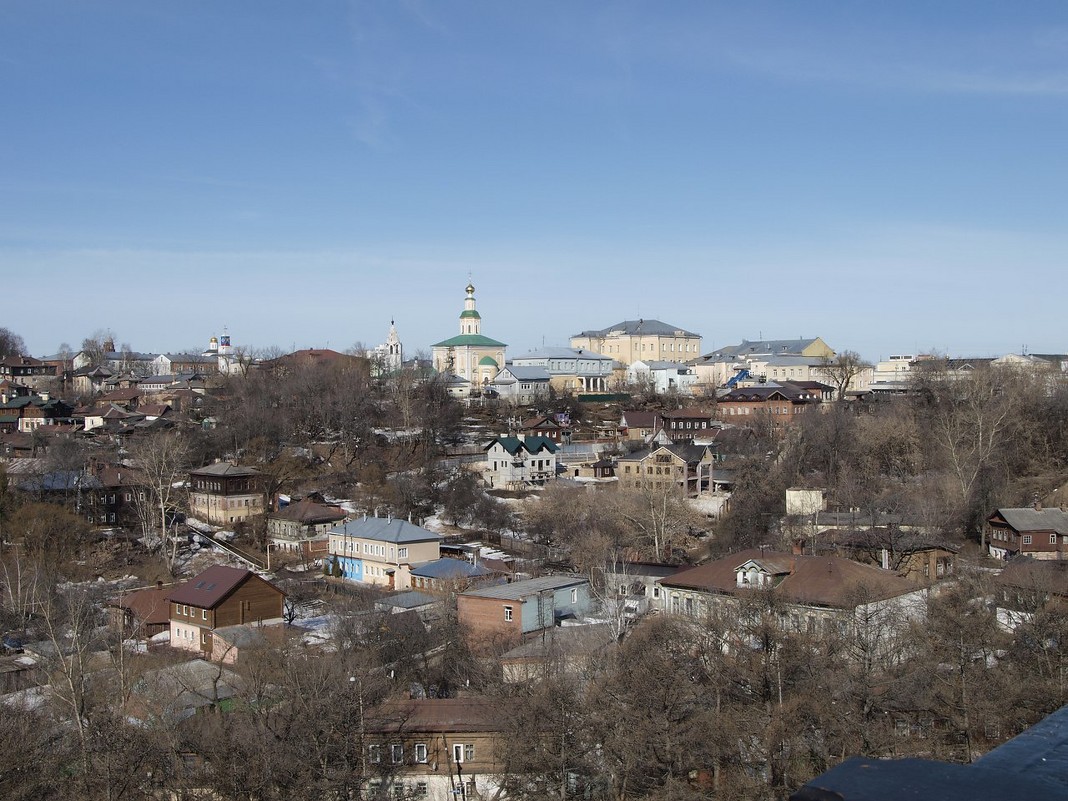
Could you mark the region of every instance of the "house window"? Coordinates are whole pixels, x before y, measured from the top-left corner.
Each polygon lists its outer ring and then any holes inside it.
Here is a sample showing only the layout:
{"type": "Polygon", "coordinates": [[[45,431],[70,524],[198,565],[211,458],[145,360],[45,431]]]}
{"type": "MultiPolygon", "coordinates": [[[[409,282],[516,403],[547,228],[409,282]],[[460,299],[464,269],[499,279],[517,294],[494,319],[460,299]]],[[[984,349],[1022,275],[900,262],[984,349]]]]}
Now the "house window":
{"type": "Polygon", "coordinates": [[[391,744],[391,760],[393,765],[403,764],[404,754],[403,744],[391,744]]]}
{"type": "Polygon", "coordinates": [[[203,610],[202,611],[202,620],[206,621],[208,618],[208,614],[206,609],[205,609],[203,610]]]}
{"type": "Polygon", "coordinates": [[[1032,544],[1032,536],[1030,535],[1023,535],[1023,543],[1024,545],[1028,545],[1032,544]]]}
{"type": "Polygon", "coordinates": [[[428,796],[428,785],[427,781],[422,780],[415,782],[413,794],[418,798],[424,798],[428,796]]]}
{"type": "Polygon", "coordinates": [[[453,761],[457,763],[469,762],[474,760],[474,744],[457,744],[453,744],[453,761]]]}
{"type": "Polygon", "coordinates": [[[371,764],[378,764],[381,760],[381,750],[380,746],[376,744],[368,745],[368,759],[371,764]]]}
{"type": "Polygon", "coordinates": [[[1058,536],[1055,534],[1051,534],[1050,537],[1050,544],[1056,544],[1057,540],[1056,537],[1058,536]]]}
{"type": "Polygon", "coordinates": [[[578,601],[578,592],[577,588],[571,590],[571,603],[575,605],[578,601]]]}
{"type": "Polygon", "coordinates": [[[398,559],[408,559],[408,547],[400,547],[398,550],[398,559]]]}
{"type": "Polygon", "coordinates": [[[426,763],[428,760],[428,756],[427,745],[424,743],[418,743],[414,745],[415,762],[420,763],[426,763]]]}
{"type": "Polygon", "coordinates": [[[513,619],[513,607],[510,605],[505,605],[504,608],[504,620],[507,622],[511,622],[513,619]]]}

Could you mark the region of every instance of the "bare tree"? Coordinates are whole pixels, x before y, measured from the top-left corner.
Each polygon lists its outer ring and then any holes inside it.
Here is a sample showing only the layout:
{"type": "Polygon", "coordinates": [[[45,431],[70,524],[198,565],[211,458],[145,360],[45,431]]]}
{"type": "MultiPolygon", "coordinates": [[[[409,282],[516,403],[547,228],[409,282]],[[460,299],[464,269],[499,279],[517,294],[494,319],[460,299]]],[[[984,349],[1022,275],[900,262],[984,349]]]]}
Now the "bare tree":
{"type": "Polygon", "coordinates": [[[25,343],[22,337],[9,329],[5,327],[0,327],[0,359],[12,356],[17,356],[26,354],[27,350],[25,343]]]}
{"type": "Polygon", "coordinates": [[[831,381],[836,390],[836,399],[842,401],[850,385],[863,371],[870,368],[871,364],[867,362],[855,351],[847,350],[833,356],[825,356],[821,361],[821,373],[831,381]]]}
{"type": "Polygon", "coordinates": [[[166,558],[168,566],[172,566],[176,556],[177,540],[171,537],[171,547],[168,551],[166,534],[169,514],[173,512],[182,496],[182,485],[189,468],[189,444],[179,431],[171,430],[160,430],[132,443],[129,449],[130,457],[142,480],[143,489],[137,489],[135,506],[147,544],[155,542],[160,552],[166,558]]]}
{"type": "Polygon", "coordinates": [[[89,365],[95,367],[100,366],[105,362],[107,354],[114,351],[115,333],[109,329],[97,329],[93,334],[82,341],[81,350],[89,361],[89,365]]]}

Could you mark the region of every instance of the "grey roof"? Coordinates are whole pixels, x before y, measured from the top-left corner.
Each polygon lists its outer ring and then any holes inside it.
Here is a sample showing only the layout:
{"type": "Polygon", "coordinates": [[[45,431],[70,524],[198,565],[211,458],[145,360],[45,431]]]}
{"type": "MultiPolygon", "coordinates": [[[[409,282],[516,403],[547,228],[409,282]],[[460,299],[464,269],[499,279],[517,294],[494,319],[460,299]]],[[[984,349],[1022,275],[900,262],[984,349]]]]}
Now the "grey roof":
{"type": "Polygon", "coordinates": [[[395,518],[364,517],[366,518],[349,521],[336,526],[329,531],[330,535],[355,537],[399,544],[435,541],[440,539],[438,535],[404,520],[395,518]]]}
{"type": "Polygon", "coordinates": [[[550,375],[545,368],[537,366],[514,366],[508,362],[501,372],[494,379],[491,384],[503,383],[502,374],[506,372],[519,381],[550,381],[550,375]]]}
{"type": "Polygon", "coordinates": [[[503,660],[546,657],[550,655],[559,654],[575,656],[592,655],[611,645],[615,640],[615,636],[609,624],[599,623],[589,625],[562,627],[557,627],[550,630],[546,637],[539,637],[522,644],[508,651],[500,657],[503,660]]]}
{"type": "Polygon", "coordinates": [[[398,593],[378,600],[375,606],[384,607],[390,607],[404,609],[416,609],[420,607],[439,603],[439,599],[426,593],[412,590],[398,593]]]}
{"type": "Polygon", "coordinates": [[[219,462],[191,471],[191,474],[196,475],[234,477],[251,476],[258,475],[260,472],[252,468],[244,467],[236,465],[230,462],[219,462]]]}
{"type": "Polygon", "coordinates": [[[995,515],[1000,515],[1016,532],[1039,531],[1050,531],[1060,534],[1068,534],[1068,512],[1057,508],[1048,508],[1036,509],[1031,506],[1021,508],[1000,508],[996,510],[995,515]]]}
{"type": "Polygon", "coordinates": [[[464,560],[445,557],[417,566],[410,571],[412,576],[439,579],[454,579],[471,578],[489,575],[493,572],[486,568],[464,560]]]}
{"type": "Polygon", "coordinates": [[[587,584],[589,580],[584,577],[571,575],[552,575],[501,585],[461,593],[466,596],[519,600],[531,595],[546,591],[587,584]]]}
{"type": "Polygon", "coordinates": [[[578,358],[610,361],[614,358],[590,350],[561,347],[545,347],[519,355],[513,355],[513,360],[546,359],[573,359],[578,358]]]}
{"type": "Polygon", "coordinates": [[[824,364],[824,359],[820,357],[812,357],[795,354],[776,354],[768,357],[766,361],[768,365],[775,366],[814,366],[824,364]]]}
{"type": "Polygon", "coordinates": [[[789,354],[800,355],[801,351],[813,344],[819,338],[801,338],[797,339],[761,340],[754,341],[744,340],[737,345],[726,346],[710,353],[705,358],[712,356],[731,358],[756,354],[789,354]]]}
{"type": "Polygon", "coordinates": [[[262,627],[245,624],[237,624],[214,629],[214,635],[232,647],[243,649],[261,647],[267,645],[267,640],[263,632],[262,627]]]}
{"type": "Polygon", "coordinates": [[[618,332],[629,335],[642,334],[672,336],[679,332],[684,336],[699,337],[700,335],[663,322],[659,320],[652,319],[648,320],[640,319],[636,320],[627,320],[600,330],[587,330],[573,336],[594,337],[602,337],[614,332],[618,332]]]}

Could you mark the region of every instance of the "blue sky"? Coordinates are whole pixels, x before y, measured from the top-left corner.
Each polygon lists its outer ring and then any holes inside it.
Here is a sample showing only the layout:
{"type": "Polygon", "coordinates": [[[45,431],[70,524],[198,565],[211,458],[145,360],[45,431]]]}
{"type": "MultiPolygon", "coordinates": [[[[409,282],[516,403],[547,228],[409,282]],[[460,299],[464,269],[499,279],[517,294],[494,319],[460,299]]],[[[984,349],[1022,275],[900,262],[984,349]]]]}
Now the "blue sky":
{"type": "Polygon", "coordinates": [[[198,348],[226,327],[237,345],[337,348],[382,341],[393,316],[409,353],[455,333],[469,272],[476,284],[485,333],[509,343],[512,353],[566,341],[571,333],[638,317],[659,319],[702,333],[706,350],[745,338],[813,336],[872,357],[937,349],[953,355],[1067,351],[1061,281],[1068,255],[1068,6],[1062,2],[617,2],[381,2],[217,0],[174,3],[8,0],[0,9],[0,268],[5,276],[0,324],[19,332],[38,356],[106,327],[139,350],[198,348]]]}

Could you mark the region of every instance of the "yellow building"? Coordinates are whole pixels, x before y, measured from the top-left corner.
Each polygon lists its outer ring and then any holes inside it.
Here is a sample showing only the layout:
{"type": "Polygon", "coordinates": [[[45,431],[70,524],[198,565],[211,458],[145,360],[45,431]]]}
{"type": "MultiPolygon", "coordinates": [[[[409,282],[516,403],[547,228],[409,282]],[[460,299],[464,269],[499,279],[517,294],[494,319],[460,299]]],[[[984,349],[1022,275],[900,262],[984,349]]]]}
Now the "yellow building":
{"type": "Polygon", "coordinates": [[[571,348],[590,351],[607,356],[626,366],[640,360],[646,362],[652,361],[687,362],[699,357],[701,350],[701,335],[659,321],[640,319],[622,322],[604,329],[584,331],[571,337],[570,342],[571,348]]]}

